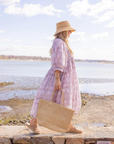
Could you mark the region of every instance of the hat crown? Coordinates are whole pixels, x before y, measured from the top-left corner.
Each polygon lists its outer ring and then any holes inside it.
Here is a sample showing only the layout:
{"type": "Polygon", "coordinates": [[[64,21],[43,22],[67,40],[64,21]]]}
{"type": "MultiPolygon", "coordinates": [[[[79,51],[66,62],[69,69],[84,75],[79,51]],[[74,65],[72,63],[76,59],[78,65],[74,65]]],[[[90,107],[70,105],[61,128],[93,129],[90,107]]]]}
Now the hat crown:
{"type": "Polygon", "coordinates": [[[67,21],[63,21],[58,23],[57,22],[56,27],[57,29],[61,29],[67,27],[71,27],[70,23],[67,21]]]}

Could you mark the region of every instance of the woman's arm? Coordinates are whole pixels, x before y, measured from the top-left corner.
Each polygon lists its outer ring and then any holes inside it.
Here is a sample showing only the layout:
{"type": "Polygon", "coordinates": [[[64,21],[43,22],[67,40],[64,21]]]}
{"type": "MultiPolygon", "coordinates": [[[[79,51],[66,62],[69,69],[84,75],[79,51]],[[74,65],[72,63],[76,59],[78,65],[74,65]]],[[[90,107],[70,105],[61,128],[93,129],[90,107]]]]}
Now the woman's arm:
{"type": "Polygon", "coordinates": [[[54,88],[56,89],[60,89],[61,88],[61,84],[60,77],[59,70],[55,70],[55,84],[54,88]]]}
{"type": "Polygon", "coordinates": [[[55,70],[55,78],[59,79],[60,78],[59,71],[60,70],[55,70]]]}
{"type": "Polygon", "coordinates": [[[55,88],[53,89],[57,90],[55,89],[60,89],[61,88],[60,73],[60,72],[63,73],[66,65],[65,61],[66,62],[65,52],[64,43],[61,39],[55,39],[52,46],[52,50],[51,63],[53,70],[55,74],[55,88]]]}

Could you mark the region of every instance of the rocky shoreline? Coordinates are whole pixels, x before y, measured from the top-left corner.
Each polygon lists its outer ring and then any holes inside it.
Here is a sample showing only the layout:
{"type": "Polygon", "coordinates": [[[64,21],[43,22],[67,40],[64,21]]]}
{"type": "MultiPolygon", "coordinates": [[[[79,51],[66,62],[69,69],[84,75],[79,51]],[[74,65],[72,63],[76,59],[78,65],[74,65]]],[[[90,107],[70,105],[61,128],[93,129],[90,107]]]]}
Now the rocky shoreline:
{"type": "MultiPolygon", "coordinates": [[[[78,124],[82,124],[86,122],[87,123],[93,123],[95,122],[100,123],[98,122],[104,123],[109,126],[114,124],[113,120],[112,122],[114,108],[113,107],[114,99],[114,95],[108,96],[98,96],[100,97],[92,96],[88,95],[90,94],[85,93],[81,93],[82,106],[81,109],[77,115],[76,113],[73,117],[72,122],[74,125],[78,124]],[[105,113],[103,113],[103,110],[105,110],[105,113]]],[[[9,112],[7,112],[0,114],[1,119],[0,121],[0,125],[25,125],[26,122],[30,122],[30,119],[33,118],[30,114],[31,107],[33,103],[33,100],[25,99],[9,99],[11,100],[4,101],[0,101],[0,105],[8,105],[12,107],[12,110],[9,112]]]]}

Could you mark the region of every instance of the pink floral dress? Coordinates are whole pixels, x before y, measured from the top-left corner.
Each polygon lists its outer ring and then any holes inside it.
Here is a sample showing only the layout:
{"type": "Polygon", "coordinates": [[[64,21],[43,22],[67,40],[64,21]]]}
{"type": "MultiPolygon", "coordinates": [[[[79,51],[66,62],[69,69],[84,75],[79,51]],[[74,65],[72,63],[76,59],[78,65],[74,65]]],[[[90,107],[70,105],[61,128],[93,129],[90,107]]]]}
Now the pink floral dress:
{"type": "MultiPolygon", "coordinates": [[[[63,40],[59,38],[56,38],[53,43],[52,47],[51,66],[44,78],[39,88],[36,96],[34,99],[30,114],[32,116],[36,118],[37,116],[37,112],[39,100],[40,98],[43,99],[50,101],[51,101],[52,94],[54,89],[55,79],[55,75],[54,71],[56,70],[60,70],[60,74],[61,88],[63,89],[64,95],[64,106],[71,109],[75,110],[75,112],[74,114],[78,113],[81,107],[81,97],[78,80],[75,64],[74,57],[72,57],[67,47],[67,46],[63,40]]],[[[61,104],[61,99],[62,93],[61,89],[57,89],[54,94],[53,101],[54,102],[58,104],[61,104]]]]}

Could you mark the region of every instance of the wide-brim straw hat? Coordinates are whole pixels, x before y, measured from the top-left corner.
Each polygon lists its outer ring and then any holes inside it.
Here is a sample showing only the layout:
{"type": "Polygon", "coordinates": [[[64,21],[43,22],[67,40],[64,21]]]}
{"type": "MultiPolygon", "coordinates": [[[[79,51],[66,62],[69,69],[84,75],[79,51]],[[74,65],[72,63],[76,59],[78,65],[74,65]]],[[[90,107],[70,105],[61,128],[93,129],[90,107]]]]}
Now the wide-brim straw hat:
{"type": "Polygon", "coordinates": [[[56,25],[56,31],[54,35],[54,36],[58,33],[65,31],[71,30],[73,32],[77,30],[73,28],[72,28],[69,22],[67,21],[60,21],[62,22],[58,22],[56,25]]]}

